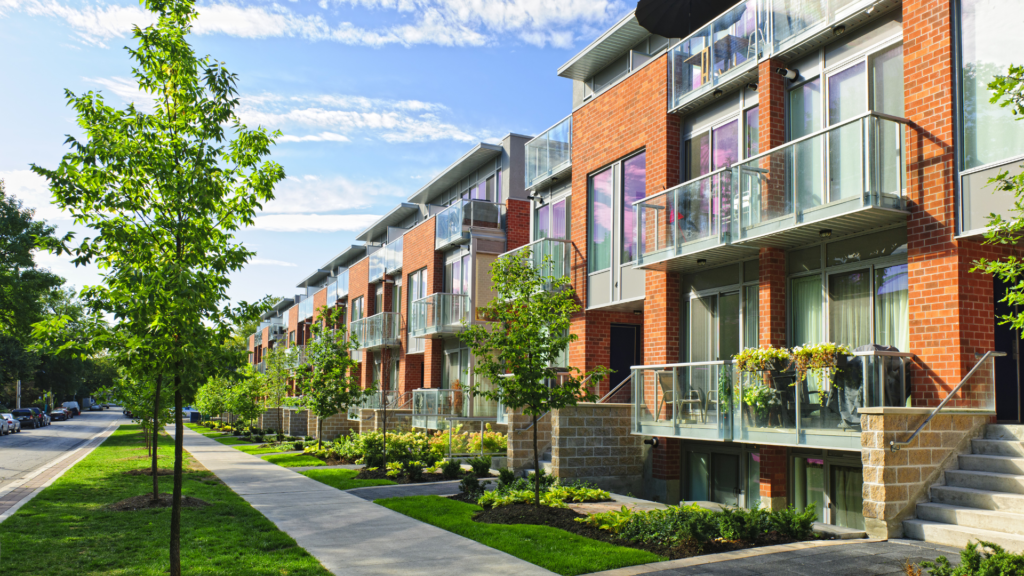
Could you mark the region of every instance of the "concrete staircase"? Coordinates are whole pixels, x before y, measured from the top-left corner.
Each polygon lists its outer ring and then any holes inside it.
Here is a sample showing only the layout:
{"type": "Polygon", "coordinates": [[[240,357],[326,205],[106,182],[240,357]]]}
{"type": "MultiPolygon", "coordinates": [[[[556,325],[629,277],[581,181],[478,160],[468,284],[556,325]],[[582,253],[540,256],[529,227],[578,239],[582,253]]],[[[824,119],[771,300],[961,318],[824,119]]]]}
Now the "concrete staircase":
{"type": "Polygon", "coordinates": [[[904,531],[907,537],[950,546],[963,547],[969,541],[983,540],[997,544],[1010,551],[1024,553],[1024,425],[987,425],[984,437],[972,439],[972,453],[959,456],[959,469],[945,471],[945,486],[933,486],[930,490],[930,501],[916,505],[916,519],[904,521],[904,531]]]}

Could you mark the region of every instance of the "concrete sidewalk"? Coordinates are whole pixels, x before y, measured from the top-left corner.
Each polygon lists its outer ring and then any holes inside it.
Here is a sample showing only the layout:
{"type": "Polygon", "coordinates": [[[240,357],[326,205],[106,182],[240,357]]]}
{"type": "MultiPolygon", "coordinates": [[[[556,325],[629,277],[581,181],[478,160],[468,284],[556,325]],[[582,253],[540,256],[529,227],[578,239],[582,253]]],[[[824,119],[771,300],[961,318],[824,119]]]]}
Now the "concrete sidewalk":
{"type": "Polygon", "coordinates": [[[335,575],[451,575],[551,575],[549,571],[487,546],[408,517],[214,441],[186,428],[183,445],[199,462],[285,532],[335,575]]]}

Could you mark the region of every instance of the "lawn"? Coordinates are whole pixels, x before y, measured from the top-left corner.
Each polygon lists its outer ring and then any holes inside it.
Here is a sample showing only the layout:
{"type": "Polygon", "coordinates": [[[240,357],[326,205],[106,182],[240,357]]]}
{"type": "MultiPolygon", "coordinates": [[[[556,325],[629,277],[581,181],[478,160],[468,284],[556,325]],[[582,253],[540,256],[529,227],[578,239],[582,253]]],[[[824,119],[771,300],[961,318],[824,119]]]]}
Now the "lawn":
{"type": "Polygon", "coordinates": [[[245,444],[253,444],[257,445],[261,443],[255,443],[237,438],[238,437],[215,437],[207,436],[220,443],[230,446],[245,444]]]}
{"type": "Polygon", "coordinates": [[[384,479],[353,479],[360,471],[345,469],[329,469],[325,470],[307,470],[300,473],[310,478],[340,490],[346,490],[373,486],[392,485],[397,483],[393,481],[384,479]]]}
{"type": "MultiPolygon", "coordinates": [[[[153,480],[148,476],[127,476],[124,471],[147,467],[148,461],[139,425],[122,425],[111,437],[3,523],[2,545],[5,560],[17,563],[17,574],[29,576],[115,575],[163,576],[169,568],[168,555],[170,508],[117,513],[107,505],[150,491],[153,480]]],[[[331,576],[318,561],[209,472],[185,470],[183,493],[211,504],[204,508],[182,510],[182,563],[185,573],[199,575],[252,576],[331,576]]],[[[173,468],[173,440],[161,433],[159,467],[173,468]]],[[[160,477],[161,492],[171,492],[173,479],[169,475],[160,477]]]]}
{"type": "Polygon", "coordinates": [[[261,447],[263,444],[252,444],[254,445],[235,446],[235,449],[252,455],[271,454],[293,451],[293,449],[290,445],[278,447],[261,447]]]}
{"type": "Polygon", "coordinates": [[[552,527],[532,525],[505,525],[478,523],[472,520],[473,514],[482,509],[476,505],[464,503],[437,496],[415,496],[375,500],[376,503],[406,515],[476,541],[557,573],[568,576],[660,561],[666,559],[649,552],[593,540],[552,527]]]}
{"type": "Polygon", "coordinates": [[[215,431],[203,426],[196,424],[188,423],[184,423],[184,426],[206,437],[214,438],[218,438],[224,436],[224,432],[215,431]]]}
{"type": "Polygon", "coordinates": [[[320,466],[325,464],[323,461],[315,457],[303,454],[280,454],[282,455],[262,456],[263,459],[271,463],[284,467],[295,467],[320,466]]]}

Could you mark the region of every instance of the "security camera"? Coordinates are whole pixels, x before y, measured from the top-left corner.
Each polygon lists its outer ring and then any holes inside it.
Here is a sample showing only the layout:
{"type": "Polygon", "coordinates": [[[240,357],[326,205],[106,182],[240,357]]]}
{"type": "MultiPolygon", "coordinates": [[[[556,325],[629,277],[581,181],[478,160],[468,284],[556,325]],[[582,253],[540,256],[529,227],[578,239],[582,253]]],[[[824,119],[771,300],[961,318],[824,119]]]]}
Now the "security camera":
{"type": "Polygon", "coordinates": [[[784,77],[789,80],[795,80],[799,74],[798,70],[794,69],[790,69],[782,67],[777,69],[776,72],[784,77]]]}

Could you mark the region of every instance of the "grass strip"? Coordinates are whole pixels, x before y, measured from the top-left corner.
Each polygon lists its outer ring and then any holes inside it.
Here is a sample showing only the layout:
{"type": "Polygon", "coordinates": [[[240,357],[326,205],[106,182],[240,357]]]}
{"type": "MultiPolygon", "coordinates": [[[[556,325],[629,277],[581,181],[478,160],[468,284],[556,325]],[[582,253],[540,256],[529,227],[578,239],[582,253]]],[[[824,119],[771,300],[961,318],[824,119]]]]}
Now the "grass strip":
{"type": "MultiPolygon", "coordinates": [[[[113,512],[109,505],[131,497],[150,493],[152,477],[128,475],[124,472],[147,467],[149,462],[139,425],[122,425],[112,436],[3,523],[2,541],[4,557],[17,562],[17,574],[28,576],[126,575],[163,576],[169,570],[168,551],[171,508],[113,512]]],[[[181,549],[182,565],[187,574],[234,576],[269,576],[274,575],[331,576],[316,559],[209,472],[192,470],[187,456],[183,494],[208,502],[209,507],[182,510],[181,549]]],[[[173,439],[161,433],[158,452],[160,468],[173,468],[173,439]]],[[[160,476],[160,492],[171,493],[173,480],[172,476],[160,476]]]]}
{"type": "Polygon", "coordinates": [[[473,522],[472,517],[482,507],[437,496],[411,496],[376,500],[375,503],[419,520],[471,539],[562,575],[571,576],[664,560],[666,559],[649,552],[593,540],[552,527],[532,525],[504,525],[473,522]]]}
{"type": "Polygon", "coordinates": [[[310,470],[299,472],[310,478],[340,490],[377,486],[396,485],[395,481],[384,479],[353,479],[359,472],[358,470],[340,469],[329,469],[325,470],[310,470]]]}
{"type": "Polygon", "coordinates": [[[252,455],[271,454],[277,454],[279,453],[293,451],[292,446],[272,447],[260,447],[263,445],[247,445],[245,446],[235,446],[234,448],[238,450],[252,455]]]}
{"type": "Polygon", "coordinates": [[[315,457],[303,454],[281,454],[279,455],[263,456],[262,459],[274,464],[284,467],[295,467],[322,466],[325,462],[315,457]]]}
{"type": "Polygon", "coordinates": [[[237,438],[238,437],[212,437],[212,439],[222,444],[230,446],[246,444],[247,445],[258,445],[261,443],[255,443],[237,438]]]}

